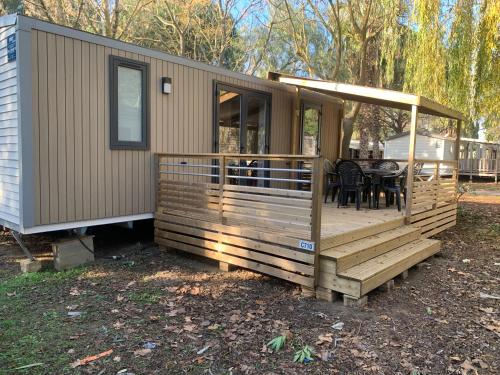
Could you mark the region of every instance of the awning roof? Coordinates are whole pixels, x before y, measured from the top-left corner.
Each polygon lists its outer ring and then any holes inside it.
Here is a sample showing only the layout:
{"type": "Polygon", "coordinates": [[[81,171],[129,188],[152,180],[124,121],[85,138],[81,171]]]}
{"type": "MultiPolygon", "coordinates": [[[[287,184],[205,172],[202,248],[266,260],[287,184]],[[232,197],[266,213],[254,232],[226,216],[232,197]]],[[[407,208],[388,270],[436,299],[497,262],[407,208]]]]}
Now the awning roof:
{"type": "Polygon", "coordinates": [[[329,81],[298,77],[273,72],[269,72],[268,79],[272,80],[338,97],[346,100],[355,101],[411,111],[413,105],[418,106],[420,113],[428,114],[437,116],[463,120],[464,118],[461,113],[422,96],[410,94],[392,90],[383,89],[340,83],[329,81]]]}

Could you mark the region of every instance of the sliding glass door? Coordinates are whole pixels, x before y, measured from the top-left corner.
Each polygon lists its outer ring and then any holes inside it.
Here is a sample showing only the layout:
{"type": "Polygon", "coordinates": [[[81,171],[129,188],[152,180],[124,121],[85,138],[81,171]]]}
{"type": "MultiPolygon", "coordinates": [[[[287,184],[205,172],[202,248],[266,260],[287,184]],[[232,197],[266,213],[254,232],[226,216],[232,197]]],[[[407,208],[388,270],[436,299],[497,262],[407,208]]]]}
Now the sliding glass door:
{"type": "Polygon", "coordinates": [[[228,153],[265,154],[269,152],[269,137],[270,117],[271,95],[267,93],[259,92],[226,85],[220,83],[216,83],[215,95],[214,148],[214,152],[228,153]]]}
{"type": "MultiPolygon", "coordinates": [[[[269,138],[271,98],[270,94],[227,85],[220,83],[215,83],[214,118],[214,152],[223,153],[250,154],[269,154],[269,138]]],[[[235,167],[230,174],[238,174],[241,178],[236,178],[231,182],[245,185],[264,186],[266,180],[258,178],[267,176],[264,170],[258,168],[266,167],[267,163],[255,160],[230,161],[235,167]]]]}

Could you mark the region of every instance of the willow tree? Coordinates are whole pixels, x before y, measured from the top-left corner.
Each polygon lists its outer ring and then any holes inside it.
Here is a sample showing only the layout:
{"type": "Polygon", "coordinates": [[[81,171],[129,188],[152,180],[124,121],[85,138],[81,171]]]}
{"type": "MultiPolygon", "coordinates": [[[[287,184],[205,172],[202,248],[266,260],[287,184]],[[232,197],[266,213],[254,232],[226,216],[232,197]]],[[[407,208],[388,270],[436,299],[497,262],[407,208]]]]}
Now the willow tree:
{"type": "Polygon", "coordinates": [[[482,0],[480,3],[478,20],[474,39],[475,45],[472,63],[472,73],[470,89],[470,120],[476,123],[481,122],[485,128],[488,139],[500,141],[500,56],[499,52],[500,40],[500,2],[493,0],[482,0]]]}
{"type": "Polygon", "coordinates": [[[443,23],[441,21],[441,14],[442,6],[441,1],[435,0],[414,0],[413,9],[411,13],[410,20],[409,29],[414,31],[409,33],[408,43],[405,49],[406,63],[404,89],[405,91],[415,93],[429,97],[440,102],[444,102],[446,97],[445,83],[446,61],[446,51],[444,43],[444,37],[445,31],[443,23]]]}

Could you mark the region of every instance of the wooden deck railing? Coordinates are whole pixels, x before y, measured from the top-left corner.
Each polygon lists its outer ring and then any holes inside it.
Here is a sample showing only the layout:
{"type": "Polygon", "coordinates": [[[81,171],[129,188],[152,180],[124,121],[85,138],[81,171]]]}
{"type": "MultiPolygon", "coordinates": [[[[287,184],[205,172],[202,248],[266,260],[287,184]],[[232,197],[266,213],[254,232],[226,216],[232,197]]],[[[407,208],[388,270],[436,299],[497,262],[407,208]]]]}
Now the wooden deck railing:
{"type": "Polygon", "coordinates": [[[428,237],[438,233],[456,224],[457,195],[458,173],[458,163],[454,160],[447,161],[439,160],[415,160],[413,163],[423,165],[422,172],[418,174],[414,174],[413,180],[407,180],[407,190],[409,194],[407,197],[407,221],[413,225],[420,227],[424,236],[428,237]],[[433,165],[432,171],[426,166],[433,165]]]}
{"type": "Polygon", "coordinates": [[[318,276],[323,164],[322,158],[284,155],[200,154],[159,154],[157,158],[157,210],[155,218],[155,241],[161,245],[182,250],[291,281],[307,287],[314,287],[318,276]]]}

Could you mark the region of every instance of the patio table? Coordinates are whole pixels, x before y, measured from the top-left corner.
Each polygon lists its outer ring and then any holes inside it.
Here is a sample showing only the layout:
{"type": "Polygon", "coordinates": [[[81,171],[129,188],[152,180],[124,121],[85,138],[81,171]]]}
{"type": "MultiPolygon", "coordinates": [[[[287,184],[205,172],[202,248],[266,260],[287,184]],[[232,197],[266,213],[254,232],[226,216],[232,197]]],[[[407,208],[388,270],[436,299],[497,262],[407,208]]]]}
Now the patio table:
{"type": "Polygon", "coordinates": [[[389,170],[383,169],[367,168],[362,171],[367,175],[371,177],[372,187],[372,199],[373,205],[372,205],[374,209],[379,209],[376,201],[376,197],[378,197],[379,190],[382,183],[382,179],[385,178],[396,177],[402,173],[402,170],[389,170]]]}

